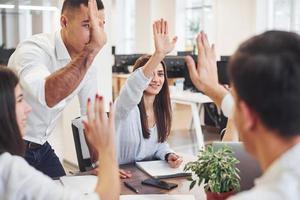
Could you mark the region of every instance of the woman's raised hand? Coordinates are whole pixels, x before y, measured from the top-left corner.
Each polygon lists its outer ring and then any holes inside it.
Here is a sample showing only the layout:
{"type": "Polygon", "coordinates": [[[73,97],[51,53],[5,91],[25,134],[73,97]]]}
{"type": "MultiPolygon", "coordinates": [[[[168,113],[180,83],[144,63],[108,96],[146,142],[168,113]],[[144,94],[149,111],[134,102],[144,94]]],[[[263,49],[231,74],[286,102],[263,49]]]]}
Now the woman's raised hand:
{"type": "Polygon", "coordinates": [[[155,52],[160,54],[165,55],[171,52],[174,48],[177,41],[177,37],[176,36],[172,39],[170,39],[169,35],[168,26],[168,22],[162,19],[158,21],[155,21],[153,24],[153,31],[155,46],[155,52]]]}
{"type": "Polygon", "coordinates": [[[85,133],[89,143],[93,145],[93,147],[97,149],[98,153],[101,154],[108,151],[114,151],[114,115],[112,103],[110,103],[110,107],[109,118],[107,115],[104,108],[104,104],[103,97],[101,96],[96,95],[95,100],[95,102],[93,108],[89,99],[87,107],[87,113],[88,121],[84,123],[85,129],[85,133]]]}

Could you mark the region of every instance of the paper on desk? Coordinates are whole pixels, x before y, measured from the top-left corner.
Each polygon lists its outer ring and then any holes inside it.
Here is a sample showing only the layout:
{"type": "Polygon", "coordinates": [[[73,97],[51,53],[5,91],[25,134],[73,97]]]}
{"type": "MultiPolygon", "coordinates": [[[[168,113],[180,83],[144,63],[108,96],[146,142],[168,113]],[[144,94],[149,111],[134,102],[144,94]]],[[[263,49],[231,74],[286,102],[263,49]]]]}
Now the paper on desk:
{"type": "Polygon", "coordinates": [[[61,181],[63,185],[77,190],[83,193],[90,193],[94,192],[97,182],[98,179],[97,176],[89,175],[86,175],[82,176],[66,176],[60,177],[60,181],[61,181]]]}
{"type": "Polygon", "coordinates": [[[195,200],[195,199],[194,195],[171,195],[165,194],[161,195],[157,195],[153,194],[155,195],[122,195],[120,196],[120,200],[184,200],[195,200]]]}
{"type": "Polygon", "coordinates": [[[155,178],[170,178],[184,176],[190,176],[191,174],[190,172],[186,172],[183,170],[186,163],[197,160],[197,157],[189,155],[179,153],[179,155],[181,155],[183,159],[183,163],[177,168],[171,168],[167,162],[161,160],[149,161],[144,161],[136,162],[136,166],[143,171],[151,176],[155,178]]]}
{"type": "Polygon", "coordinates": [[[148,161],[136,162],[136,166],[140,169],[145,172],[151,176],[155,178],[169,178],[181,176],[188,176],[192,174],[185,172],[184,173],[183,167],[184,169],[184,164],[177,168],[171,168],[167,162],[159,160],[154,160],[156,161],[148,161]]]}

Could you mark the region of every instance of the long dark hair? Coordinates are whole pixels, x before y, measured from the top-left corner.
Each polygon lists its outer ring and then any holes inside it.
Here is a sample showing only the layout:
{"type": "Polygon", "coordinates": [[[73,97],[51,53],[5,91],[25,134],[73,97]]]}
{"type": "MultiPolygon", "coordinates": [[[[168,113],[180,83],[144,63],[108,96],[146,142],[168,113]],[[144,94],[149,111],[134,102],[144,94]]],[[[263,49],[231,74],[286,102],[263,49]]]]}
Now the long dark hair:
{"type": "Polygon", "coordinates": [[[22,156],[24,153],[24,145],[18,125],[16,115],[16,107],[15,88],[19,82],[19,80],[15,73],[8,68],[0,67],[0,154],[4,152],[8,152],[14,155],[18,155],[22,156]]]}
{"type": "MultiPolygon", "coordinates": [[[[169,134],[170,134],[172,118],[172,113],[170,97],[169,89],[167,79],[166,64],[162,61],[161,63],[163,67],[164,71],[164,76],[165,80],[162,87],[161,91],[156,95],[154,102],[154,112],[155,118],[158,134],[158,142],[165,142],[169,134]]],[[[148,123],[146,113],[144,102],[144,95],[138,105],[140,113],[141,125],[142,125],[143,137],[145,138],[149,138],[150,136],[150,131],[148,127],[148,123]]],[[[135,63],[133,71],[143,66],[147,63],[151,56],[150,55],[147,55],[140,57],[135,63]]]]}

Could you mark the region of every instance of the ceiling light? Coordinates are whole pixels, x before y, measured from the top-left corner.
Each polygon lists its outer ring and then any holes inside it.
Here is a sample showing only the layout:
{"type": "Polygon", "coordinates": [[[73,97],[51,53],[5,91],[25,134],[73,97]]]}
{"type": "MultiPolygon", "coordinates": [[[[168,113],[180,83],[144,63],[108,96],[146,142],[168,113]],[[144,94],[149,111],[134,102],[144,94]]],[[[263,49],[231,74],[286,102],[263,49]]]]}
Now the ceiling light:
{"type": "Polygon", "coordinates": [[[15,5],[4,4],[0,4],[0,8],[11,9],[15,8],[15,5]]]}
{"type": "Polygon", "coordinates": [[[32,6],[20,5],[19,8],[21,10],[32,10],[47,11],[57,11],[58,9],[57,7],[51,6],[32,6]]]}

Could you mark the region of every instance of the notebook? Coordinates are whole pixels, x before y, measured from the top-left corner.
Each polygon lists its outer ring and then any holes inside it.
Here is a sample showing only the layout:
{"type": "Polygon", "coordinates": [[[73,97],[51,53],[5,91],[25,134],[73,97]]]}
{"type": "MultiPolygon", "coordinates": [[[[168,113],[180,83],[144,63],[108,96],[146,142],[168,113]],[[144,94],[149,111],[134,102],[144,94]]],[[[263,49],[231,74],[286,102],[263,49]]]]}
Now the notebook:
{"type": "Polygon", "coordinates": [[[60,180],[63,185],[67,187],[75,189],[80,192],[86,194],[94,192],[96,187],[97,181],[98,180],[97,176],[89,175],[85,175],[83,176],[66,176],[60,177],[60,180]]]}
{"type": "Polygon", "coordinates": [[[122,195],[120,196],[120,200],[184,200],[195,200],[195,199],[194,195],[170,195],[166,194],[160,195],[154,195],[150,194],[152,195],[122,195]]]}
{"type": "Polygon", "coordinates": [[[186,172],[183,170],[185,163],[182,163],[180,167],[176,168],[171,168],[167,162],[165,161],[160,160],[156,160],[154,161],[148,161],[136,162],[136,166],[141,170],[148,174],[149,175],[154,178],[169,178],[185,176],[191,176],[191,173],[187,172],[186,172]]]}

